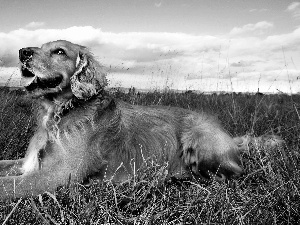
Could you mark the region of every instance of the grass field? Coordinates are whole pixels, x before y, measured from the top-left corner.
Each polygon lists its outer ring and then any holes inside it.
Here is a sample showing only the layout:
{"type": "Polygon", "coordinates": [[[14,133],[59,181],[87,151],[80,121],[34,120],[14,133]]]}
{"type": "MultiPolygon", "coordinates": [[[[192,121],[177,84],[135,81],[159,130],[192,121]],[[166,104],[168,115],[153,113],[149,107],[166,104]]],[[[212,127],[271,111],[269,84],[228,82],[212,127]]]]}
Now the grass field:
{"type": "MultiPolygon", "coordinates": [[[[64,188],[60,188],[55,194],[47,193],[39,197],[0,203],[0,222],[7,224],[298,224],[300,212],[300,136],[300,96],[276,95],[257,95],[235,94],[209,95],[197,94],[192,92],[178,93],[167,91],[163,93],[155,92],[137,94],[136,92],[125,93],[118,91],[113,95],[133,104],[149,105],[153,104],[177,106],[194,110],[204,110],[215,114],[232,136],[242,135],[249,132],[255,135],[269,134],[273,133],[281,136],[286,142],[285,146],[271,151],[262,148],[250,147],[250,154],[243,155],[243,161],[245,174],[238,179],[223,183],[213,181],[204,184],[193,181],[180,181],[166,179],[166,165],[158,165],[150,161],[128,182],[118,186],[114,186],[110,183],[95,183],[88,187],[78,185],[75,191],[64,188]]],[[[0,121],[1,131],[0,135],[1,159],[15,159],[24,156],[28,141],[34,130],[35,119],[35,104],[30,100],[26,99],[20,91],[9,91],[3,87],[0,91],[0,121]]]]}

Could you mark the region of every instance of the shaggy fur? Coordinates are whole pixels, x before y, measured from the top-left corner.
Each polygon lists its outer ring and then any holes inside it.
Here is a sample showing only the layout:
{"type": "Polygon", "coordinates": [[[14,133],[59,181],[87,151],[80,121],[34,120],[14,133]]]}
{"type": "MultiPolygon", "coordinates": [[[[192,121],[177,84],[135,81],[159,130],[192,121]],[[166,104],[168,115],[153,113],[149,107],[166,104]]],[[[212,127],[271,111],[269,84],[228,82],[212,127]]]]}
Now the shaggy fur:
{"type": "Polygon", "coordinates": [[[110,97],[104,90],[107,84],[104,70],[85,47],[61,40],[44,44],[41,48],[25,48],[20,50],[21,71],[24,85],[30,96],[40,102],[41,107],[39,111],[38,124],[36,131],[30,142],[25,158],[18,160],[5,160],[0,162],[0,199],[35,195],[48,191],[54,191],[58,186],[80,182],[89,177],[95,176],[102,180],[111,180],[115,182],[121,182],[128,179],[134,169],[138,169],[147,158],[151,157],[160,162],[168,162],[170,176],[185,177],[191,176],[208,178],[212,175],[220,179],[241,175],[241,171],[238,147],[232,138],[227,134],[216,120],[204,113],[198,113],[180,108],[156,106],[135,106],[110,97]]]}

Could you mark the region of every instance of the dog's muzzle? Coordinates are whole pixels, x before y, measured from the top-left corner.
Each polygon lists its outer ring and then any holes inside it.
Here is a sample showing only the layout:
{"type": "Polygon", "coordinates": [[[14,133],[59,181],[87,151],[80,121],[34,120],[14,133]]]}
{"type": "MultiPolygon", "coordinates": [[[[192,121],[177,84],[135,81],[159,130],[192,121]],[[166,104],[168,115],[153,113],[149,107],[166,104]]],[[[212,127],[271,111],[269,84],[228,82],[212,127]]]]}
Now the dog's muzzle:
{"type": "Polygon", "coordinates": [[[22,63],[26,63],[26,61],[31,60],[32,56],[33,56],[34,52],[31,48],[23,48],[19,50],[19,58],[22,63]]]}
{"type": "Polygon", "coordinates": [[[21,73],[22,77],[21,82],[23,87],[24,86],[27,91],[33,91],[36,89],[41,89],[43,90],[58,87],[56,86],[60,85],[63,80],[63,76],[61,75],[55,77],[45,78],[41,78],[35,75],[32,69],[31,69],[27,67],[23,64],[21,68],[21,73]]]}
{"type": "Polygon", "coordinates": [[[30,67],[29,63],[30,61],[31,63],[34,52],[31,48],[23,48],[19,50],[19,59],[22,65],[21,66],[21,72],[22,78],[21,83],[22,81],[23,86],[28,86],[34,79],[35,75],[30,67]]]}
{"type": "Polygon", "coordinates": [[[62,81],[63,79],[62,75],[57,77],[44,79],[38,77],[34,77],[34,79],[26,86],[25,87],[26,90],[30,92],[36,89],[48,89],[57,87],[62,81]]]}
{"type": "Polygon", "coordinates": [[[36,89],[42,89],[42,90],[54,88],[56,87],[62,82],[63,78],[61,75],[59,76],[48,78],[41,78],[35,75],[34,70],[31,68],[30,63],[34,54],[34,51],[30,48],[23,48],[19,50],[19,58],[22,65],[21,66],[21,73],[22,77],[21,81],[26,90],[30,92],[35,90],[36,89]]]}

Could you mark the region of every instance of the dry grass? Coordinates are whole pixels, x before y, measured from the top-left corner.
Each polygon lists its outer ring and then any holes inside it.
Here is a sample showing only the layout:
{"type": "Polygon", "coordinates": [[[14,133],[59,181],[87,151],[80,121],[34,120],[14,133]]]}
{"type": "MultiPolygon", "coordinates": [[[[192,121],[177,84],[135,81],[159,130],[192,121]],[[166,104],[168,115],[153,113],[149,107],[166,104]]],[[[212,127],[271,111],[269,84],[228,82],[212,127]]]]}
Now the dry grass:
{"type": "MultiPolygon", "coordinates": [[[[221,184],[213,181],[209,183],[203,184],[196,181],[181,181],[166,178],[166,165],[158,165],[149,158],[144,165],[132,179],[122,185],[115,186],[110,183],[94,183],[88,188],[78,184],[76,191],[65,188],[59,189],[54,195],[46,192],[43,196],[11,202],[0,203],[0,221],[9,224],[203,224],[297,224],[300,211],[300,181],[299,177],[300,167],[299,147],[300,119],[298,111],[300,107],[300,97],[283,95],[253,96],[240,94],[214,95],[204,95],[192,93],[175,93],[170,91],[163,93],[153,92],[144,94],[115,92],[115,96],[135,104],[156,104],[178,106],[195,110],[203,110],[212,112],[217,115],[231,135],[242,135],[248,132],[257,135],[268,133],[274,133],[284,137],[286,144],[283,149],[276,149],[269,151],[252,147],[249,155],[243,155],[245,174],[237,180],[221,184]]],[[[2,131],[0,135],[1,159],[15,159],[23,156],[34,126],[34,104],[29,100],[24,99],[20,92],[12,92],[2,89],[0,93],[0,118],[2,131]]]]}

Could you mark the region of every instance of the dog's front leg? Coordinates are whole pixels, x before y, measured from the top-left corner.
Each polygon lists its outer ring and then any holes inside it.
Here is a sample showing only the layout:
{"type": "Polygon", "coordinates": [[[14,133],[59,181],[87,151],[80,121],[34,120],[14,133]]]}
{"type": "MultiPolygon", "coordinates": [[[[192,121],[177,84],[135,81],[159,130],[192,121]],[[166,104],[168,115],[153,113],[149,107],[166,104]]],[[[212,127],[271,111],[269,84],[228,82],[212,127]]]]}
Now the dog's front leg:
{"type": "Polygon", "coordinates": [[[79,164],[73,168],[70,168],[70,164],[66,163],[64,159],[60,158],[55,159],[51,158],[52,162],[49,161],[49,164],[36,171],[31,172],[24,174],[20,176],[12,176],[0,177],[0,200],[12,199],[15,198],[36,196],[45,192],[54,192],[57,187],[66,185],[67,186],[73,187],[73,184],[77,182],[81,182],[85,176],[86,172],[79,164]]]}
{"type": "Polygon", "coordinates": [[[25,157],[23,161],[21,171],[22,169],[22,173],[28,173],[39,169],[39,163],[40,165],[39,158],[39,154],[41,150],[45,149],[46,146],[48,142],[48,133],[45,129],[41,128],[36,131],[36,132],[30,141],[25,157]]]}
{"type": "Polygon", "coordinates": [[[24,173],[32,171],[37,170],[39,165],[38,156],[40,150],[45,148],[46,145],[48,140],[48,134],[46,130],[44,129],[39,129],[31,139],[27,150],[25,158],[20,159],[16,160],[4,160],[0,161],[0,177],[7,176],[16,176],[21,175],[24,173]]]}
{"type": "Polygon", "coordinates": [[[15,198],[33,196],[44,193],[46,191],[53,192],[58,186],[66,184],[68,181],[68,174],[62,174],[58,171],[53,170],[53,171],[40,170],[35,172],[19,176],[12,176],[0,177],[0,199],[2,200],[15,198]]]}
{"type": "Polygon", "coordinates": [[[24,159],[19,159],[17,160],[4,160],[0,161],[0,176],[17,176],[23,174],[22,166],[23,166],[24,159]]]}

